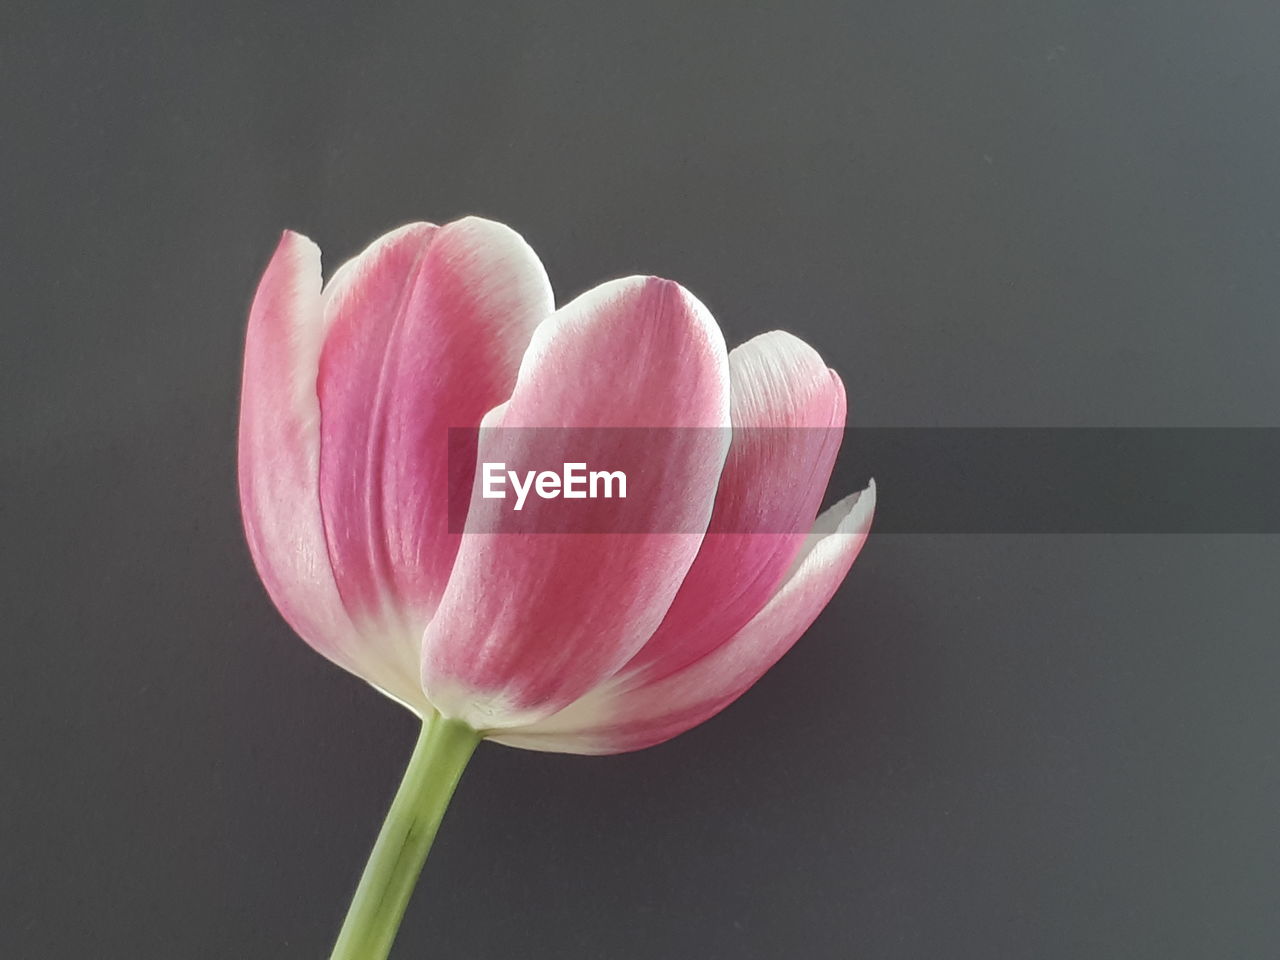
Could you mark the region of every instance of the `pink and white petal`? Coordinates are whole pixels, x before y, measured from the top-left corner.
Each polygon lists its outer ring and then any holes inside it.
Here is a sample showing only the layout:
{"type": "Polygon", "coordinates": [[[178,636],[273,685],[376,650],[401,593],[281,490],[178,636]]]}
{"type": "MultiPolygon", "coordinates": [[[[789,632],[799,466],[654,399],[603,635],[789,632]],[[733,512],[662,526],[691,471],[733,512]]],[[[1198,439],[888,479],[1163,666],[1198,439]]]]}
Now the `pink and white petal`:
{"type": "Polygon", "coordinates": [[[424,638],[423,686],[440,712],[486,729],[522,723],[556,712],[626,663],[658,626],[696,554],[708,521],[729,441],[728,365],[722,335],[706,308],[674,282],[636,276],[599,286],[561,309],[535,333],[510,401],[490,417],[481,433],[479,460],[509,465],[578,461],[627,474],[626,499],[565,501],[528,499],[521,514],[513,512],[509,500],[484,499],[474,488],[462,544],[448,587],[424,638]]]}
{"type": "Polygon", "coordinates": [[[450,428],[476,428],[487,411],[510,396],[523,353],[536,326],[554,310],[550,285],[538,258],[519,235],[500,223],[468,217],[442,227],[413,223],[382,238],[337,273],[325,293],[324,313],[331,328],[320,362],[319,390],[322,419],[320,490],[325,529],[339,589],[352,618],[365,630],[395,636],[419,664],[421,633],[444,591],[460,538],[448,524],[449,490],[456,485],[469,489],[475,459],[450,450],[450,428]]]}
{"type": "Polygon", "coordinates": [[[238,444],[240,498],[247,540],[258,572],[273,602],[290,626],[311,646],[335,662],[416,709],[424,703],[413,667],[362,639],[348,617],[336,585],[325,542],[318,491],[320,430],[316,378],[325,331],[322,313],[320,251],[308,238],[286,231],[263,276],[251,308],[247,332],[238,444]]]}
{"type": "Polygon", "coordinates": [[[624,670],[641,672],[645,682],[654,682],[691,664],[729,639],[765,605],[793,562],[819,510],[841,441],[846,412],[844,385],[810,346],[788,333],[776,331],[756,337],[730,352],[732,442],[721,478],[712,518],[698,555],[659,629],[624,670]]]}
{"type": "Polygon", "coordinates": [[[651,683],[635,683],[635,678],[617,677],[601,685],[556,715],[526,727],[497,733],[492,740],[524,749],[584,754],[608,754],[635,750],[661,743],[707,720],[738,698],[787,652],[818,616],[844,579],[868,535],[874,512],[875,484],[841,501],[819,517],[811,542],[793,572],[767,604],[731,640],[687,668],[651,683]]]}

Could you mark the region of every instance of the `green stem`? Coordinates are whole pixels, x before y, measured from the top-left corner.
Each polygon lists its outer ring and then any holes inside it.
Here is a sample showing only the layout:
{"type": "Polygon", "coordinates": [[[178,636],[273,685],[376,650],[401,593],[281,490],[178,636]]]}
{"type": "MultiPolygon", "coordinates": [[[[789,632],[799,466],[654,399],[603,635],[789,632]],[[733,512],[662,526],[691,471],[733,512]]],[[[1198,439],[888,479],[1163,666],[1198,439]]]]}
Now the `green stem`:
{"type": "Polygon", "coordinates": [[[467,725],[454,720],[447,720],[434,712],[427,717],[401,783],[384,822],[331,955],[331,960],[383,960],[388,956],[407,905],[446,808],[462,774],[479,741],[479,735],[467,725]]]}

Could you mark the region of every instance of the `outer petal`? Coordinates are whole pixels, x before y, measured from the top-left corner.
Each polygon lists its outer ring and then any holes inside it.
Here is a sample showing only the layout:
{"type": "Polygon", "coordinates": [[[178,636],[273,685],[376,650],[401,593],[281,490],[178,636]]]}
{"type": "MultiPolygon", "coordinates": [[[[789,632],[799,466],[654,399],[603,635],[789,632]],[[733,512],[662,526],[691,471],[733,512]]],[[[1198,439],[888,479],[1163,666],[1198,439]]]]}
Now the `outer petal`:
{"type": "Polygon", "coordinates": [[[326,549],[318,492],[320,436],[316,376],[325,331],[321,306],[320,250],[305,237],[286,231],[263,277],[251,308],[247,331],[239,435],[239,488],[246,535],[255,564],[271,598],[288,623],[314,648],[345,668],[410,704],[423,700],[413,672],[361,641],[341,602],[326,549]]]}
{"type": "Polygon", "coordinates": [[[689,665],[728,640],[764,606],[793,562],[819,510],[841,442],[846,410],[844,386],[810,346],[788,333],[777,331],[758,336],[730,352],[732,443],[720,482],[713,516],[698,555],[661,626],[625,670],[641,670],[649,683],[689,665]]]}
{"type": "Polygon", "coordinates": [[[442,595],[460,538],[448,530],[449,489],[456,483],[468,488],[472,459],[449,455],[449,427],[477,427],[486,411],[510,396],[521,357],[537,324],[554,310],[550,286],[539,260],[518,234],[503,225],[474,217],[440,227],[414,223],[384,237],[337,273],[325,293],[325,317],[331,328],[320,363],[319,390],[322,418],[320,492],[326,534],[339,589],[353,620],[365,631],[393,638],[419,670],[421,633],[442,595]]]}
{"type": "Polygon", "coordinates": [[[630,482],[627,500],[577,502],[580,512],[559,512],[562,533],[512,531],[538,530],[539,510],[563,509],[563,501],[528,502],[523,514],[513,514],[508,501],[473,497],[465,535],[448,588],[424,639],[423,685],[439,710],[484,729],[513,725],[553,713],[623,666],[658,626],[696,553],[705,529],[728,444],[728,370],[722,335],[703,305],[676,284],[652,278],[629,278],[598,287],[563,308],[535,334],[510,402],[487,422],[504,429],[481,431],[480,461],[555,463],[568,437],[575,441],[572,458],[607,469],[643,462],[651,467],[649,482],[630,482]],[[638,533],[573,532],[600,528],[597,506],[616,518],[616,529],[638,533]],[[572,431],[583,428],[678,428],[674,429],[572,431]]]}
{"type": "Polygon", "coordinates": [[[820,613],[843,580],[866,539],[874,513],[875,484],[843,500],[820,517],[797,567],[774,596],[731,640],[689,667],[651,683],[637,682],[635,676],[611,680],[556,715],[524,729],[509,731],[494,737],[498,742],[529,749],[588,754],[605,754],[634,750],[660,743],[708,719],[739,697],[792,646],[820,613]]]}

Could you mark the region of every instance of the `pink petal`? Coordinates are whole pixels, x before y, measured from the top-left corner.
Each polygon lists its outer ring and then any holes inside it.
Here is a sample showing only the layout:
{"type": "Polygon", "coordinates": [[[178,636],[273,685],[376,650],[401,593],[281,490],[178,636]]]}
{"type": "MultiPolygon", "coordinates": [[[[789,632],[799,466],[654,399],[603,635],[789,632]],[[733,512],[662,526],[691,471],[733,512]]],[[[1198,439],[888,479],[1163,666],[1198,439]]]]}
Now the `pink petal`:
{"type": "Polygon", "coordinates": [[[563,308],[535,333],[510,402],[488,418],[480,439],[480,461],[514,464],[574,459],[597,469],[623,469],[629,480],[627,500],[563,501],[528,501],[522,513],[513,513],[509,501],[473,497],[462,544],[448,588],[424,639],[423,686],[440,711],[486,729],[520,723],[555,712],[627,662],[658,626],[696,553],[708,520],[728,443],[728,365],[721,333],[702,304],[673,282],[637,277],[601,285],[563,308]],[[604,516],[625,533],[598,533],[604,516]],[[633,427],[706,429],[597,430],[633,427]],[[629,471],[649,471],[649,483],[629,471]]]}
{"type": "Polygon", "coordinates": [[[811,347],[790,334],[778,331],[759,336],[730,352],[732,443],[719,486],[714,513],[699,553],[661,626],[625,670],[643,670],[645,682],[653,682],[690,664],[728,640],[764,606],[791,565],[817,515],[840,445],[845,419],[845,396],[842,384],[811,347]]]}
{"type": "Polygon", "coordinates": [[[605,754],[634,750],[660,743],[708,719],[749,689],[795,642],[819,615],[843,580],[866,539],[874,513],[875,484],[842,501],[820,516],[797,566],[772,599],[730,641],[684,669],[653,682],[638,681],[635,674],[606,682],[556,715],[522,729],[508,731],[492,738],[499,742],[528,749],[588,754],[605,754]]]}
{"type": "Polygon", "coordinates": [[[450,485],[470,486],[472,459],[448,455],[449,428],[476,428],[487,411],[510,396],[521,357],[537,324],[554,308],[549,282],[537,257],[519,235],[501,224],[471,217],[440,228],[425,223],[408,225],[380,239],[338,272],[325,292],[325,317],[331,328],[320,362],[319,391],[322,420],[320,491],[326,535],[339,589],[350,614],[364,629],[394,636],[419,661],[421,632],[444,590],[460,538],[447,529],[450,485]]]}
{"type": "Polygon", "coordinates": [[[325,332],[321,306],[320,250],[305,237],[286,231],[265,272],[252,305],[247,329],[239,437],[239,488],[246,535],[255,564],[273,602],[293,629],[322,654],[410,705],[423,703],[412,659],[405,661],[364,643],[353,626],[339,596],[326,547],[318,493],[320,435],[316,375],[325,332]]]}

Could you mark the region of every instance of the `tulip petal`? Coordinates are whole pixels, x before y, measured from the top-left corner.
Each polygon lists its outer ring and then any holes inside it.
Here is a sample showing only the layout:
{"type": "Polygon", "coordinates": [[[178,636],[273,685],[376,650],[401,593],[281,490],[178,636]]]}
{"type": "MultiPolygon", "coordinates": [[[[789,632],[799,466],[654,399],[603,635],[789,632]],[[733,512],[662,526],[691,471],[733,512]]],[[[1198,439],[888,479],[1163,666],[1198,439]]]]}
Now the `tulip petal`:
{"type": "Polygon", "coordinates": [[[366,631],[395,637],[420,665],[420,633],[432,615],[447,582],[460,536],[447,529],[450,485],[470,486],[470,458],[449,455],[449,429],[477,427],[485,413],[510,395],[522,355],[537,324],[551,314],[554,306],[549,282],[538,258],[518,234],[499,223],[468,217],[440,228],[414,223],[383,237],[337,273],[325,292],[325,317],[331,328],[320,361],[319,392],[322,415],[320,490],[325,529],[339,589],[352,618],[366,631]]]}
{"type": "Polygon", "coordinates": [[[795,643],[831,599],[866,540],[874,512],[875,485],[842,501],[820,516],[793,572],[766,605],[731,640],[684,669],[648,684],[635,674],[621,675],[597,688],[556,715],[524,728],[498,732],[492,739],[511,746],[537,750],[585,754],[606,754],[635,750],[663,742],[709,719],[744,693],[795,643]]]}
{"type": "Polygon", "coordinates": [[[732,443],[720,481],[714,513],[698,555],[660,628],[625,669],[643,671],[645,683],[655,681],[684,667],[726,642],[764,606],[793,562],[815,520],[838,452],[845,420],[845,395],[842,383],[809,345],[791,335],[777,330],[757,337],[730,352],[732,443]]]}
{"type": "Polygon", "coordinates": [[[526,504],[524,514],[512,514],[509,502],[473,496],[462,543],[448,588],[423,640],[423,686],[441,712],[486,729],[528,722],[558,710],[626,663],[658,626],[695,556],[707,524],[729,440],[728,362],[721,333],[704,306],[674,282],[636,277],[601,285],[561,309],[535,333],[510,402],[489,417],[479,439],[481,462],[554,461],[567,434],[575,439],[574,459],[615,470],[619,456],[632,464],[640,458],[660,472],[661,482],[633,483],[625,500],[580,502],[581,512],[560,514],[563,533],[533,532],[540,504],[526,504]],[[620,533],[597,532],[601,516],[615,517],[620,533]],[[635,427],[666,428],[643,431],[643,447],[626,440],[635,427]]]}
{"type": "Polygon", "coordinates": [[[413,661],[396,660],[362,641],[342,603],[330,563],[321,516],[318,488],[320,433],[316,377],[325,331],[321,303],[320,251],[308,238],[286,231],[266,269],[253,302],[247,330],[238,447],[240,497],[247,539],[256,567],[273,602],[291,627],[311,646],[335,662],[410,705],[419,707],[423,701],[413,661]]]}

